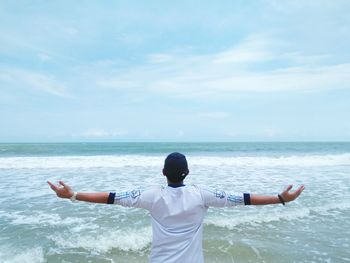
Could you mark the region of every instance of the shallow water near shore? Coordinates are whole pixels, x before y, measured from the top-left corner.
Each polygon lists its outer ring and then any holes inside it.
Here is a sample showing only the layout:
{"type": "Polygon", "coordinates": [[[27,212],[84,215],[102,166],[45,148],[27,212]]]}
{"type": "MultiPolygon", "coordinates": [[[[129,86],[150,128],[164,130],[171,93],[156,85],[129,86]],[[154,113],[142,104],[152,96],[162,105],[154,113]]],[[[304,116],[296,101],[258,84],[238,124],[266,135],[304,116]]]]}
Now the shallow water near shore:
{"type": "Polygon", "coordinates": [[[74,144],[0,144],[0,262],[148,262],[151,242],[151,232],[150,219],[147,211],[106,205],[83,203],[57,199],[46,183],[47,179],[54,181],[63,180],[78,191],[120,191],[131,190],[140,186],[165,185],[165,179],[161,173],[164,158],[172,151],[180,151],[187,155],[191,173],[185,183],[219,188],[232,193],[248,192],[262,194],[277,194],[288,184],[305,185],[306,189],[299,199],[285,206],[279,205],[239,207],[231,209],[209,209],[205,222],[203,246],[206,262],[350,262],[350,143],[78,143],[74,144]]]}

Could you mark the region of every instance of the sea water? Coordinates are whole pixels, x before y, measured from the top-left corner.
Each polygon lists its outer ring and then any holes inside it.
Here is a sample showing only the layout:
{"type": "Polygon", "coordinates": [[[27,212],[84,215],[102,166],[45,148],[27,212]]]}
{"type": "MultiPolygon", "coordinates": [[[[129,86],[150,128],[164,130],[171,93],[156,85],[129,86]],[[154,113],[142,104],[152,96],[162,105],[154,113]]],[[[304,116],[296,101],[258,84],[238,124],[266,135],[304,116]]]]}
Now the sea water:
{"type": "Polygon", "coordinates": [[[307,187],[300,198],[286,205],[244,206],[233,208],[210,208],[204,222],[203,250],[206,262],[350,262],[350,143],[70,143],[64,144],[0,144],[0,262],[7,263],[24,262],[147,262],[151,244],[151,234],[150,217],[147,211],[110,205],[73,202],[57,198],[46,183],[47,179],[56,182],[62,179],[76,191],[122,191],[131,190],[140,186],[167,185],[162,170],[164,159],[169,152],[178,151],[186,154],[191,171],[185,183],[214,187],[233,193],[249,192],[258,194],[277,195],[287,184],[299,185],[303,184],[307,187]]]}

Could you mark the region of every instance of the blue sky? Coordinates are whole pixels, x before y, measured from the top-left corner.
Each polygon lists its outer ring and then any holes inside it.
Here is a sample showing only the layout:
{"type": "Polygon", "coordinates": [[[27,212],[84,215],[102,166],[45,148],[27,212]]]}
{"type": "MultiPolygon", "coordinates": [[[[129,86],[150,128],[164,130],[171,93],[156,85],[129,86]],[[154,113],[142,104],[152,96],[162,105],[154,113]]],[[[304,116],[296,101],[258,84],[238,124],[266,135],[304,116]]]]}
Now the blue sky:
{"type": "Polygon", "coordinates": [[[350,135],[350,1],[275,1],[20,1],[0,1],[0,142],[65,141],[334,141],[349,141],[350,135]]]}

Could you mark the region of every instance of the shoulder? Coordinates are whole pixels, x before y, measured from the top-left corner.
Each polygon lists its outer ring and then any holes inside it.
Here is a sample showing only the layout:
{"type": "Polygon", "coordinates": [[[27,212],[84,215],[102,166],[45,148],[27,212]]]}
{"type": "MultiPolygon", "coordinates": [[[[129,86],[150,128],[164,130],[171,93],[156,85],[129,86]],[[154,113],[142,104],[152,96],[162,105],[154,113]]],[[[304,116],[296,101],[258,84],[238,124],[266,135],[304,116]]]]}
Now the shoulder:
{"type": "Polygon", "coordinates": [[[161,193],[164,188],[165,187],[161,186],[157,185],[159,186],[148,186],[144,187],[144,186],[139,188],[141,196],[143,197],[147,197],[149,198],[160,195],[161,193]]]}
{"type": "Polygon", "coordinates": [[[206,191],[215,192],[216,190],[217,189],[207,186],[195,184],[193,184],[188,186],[192,187],[191,188],[197,191],[201,191],[199,192],[206,191]]]}
{"type": "Polygon", "coordinates": [[[187,185],[187,188],[189,192],[196,193],[202,196],[204,190],[205,191],[206,191],[206,187],[196,184],[190,184],[192,185],[187,185]]]}

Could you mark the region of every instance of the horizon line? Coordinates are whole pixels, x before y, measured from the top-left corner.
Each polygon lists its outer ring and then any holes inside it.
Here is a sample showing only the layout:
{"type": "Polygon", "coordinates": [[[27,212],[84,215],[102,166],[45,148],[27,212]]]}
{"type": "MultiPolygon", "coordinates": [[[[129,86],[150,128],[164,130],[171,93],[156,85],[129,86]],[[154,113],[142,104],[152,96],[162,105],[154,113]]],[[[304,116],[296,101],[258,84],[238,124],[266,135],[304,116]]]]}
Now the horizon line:
{"type": "Polygon", "coordinates": [[[255,140],[247,141],[213,141],[206,141],[18,141],[16,142],[12,141],[8,142],[4,142],[0,141],[0,144],[77,144],[82,143],[86,144],[105,143],[161,143],[199,143],[197,144],[204,143],[350,143],[350,140],[319,140],[315,141],[311,140],[283,140],[269,141],[259,140],[253,141],[255,140]]]}

